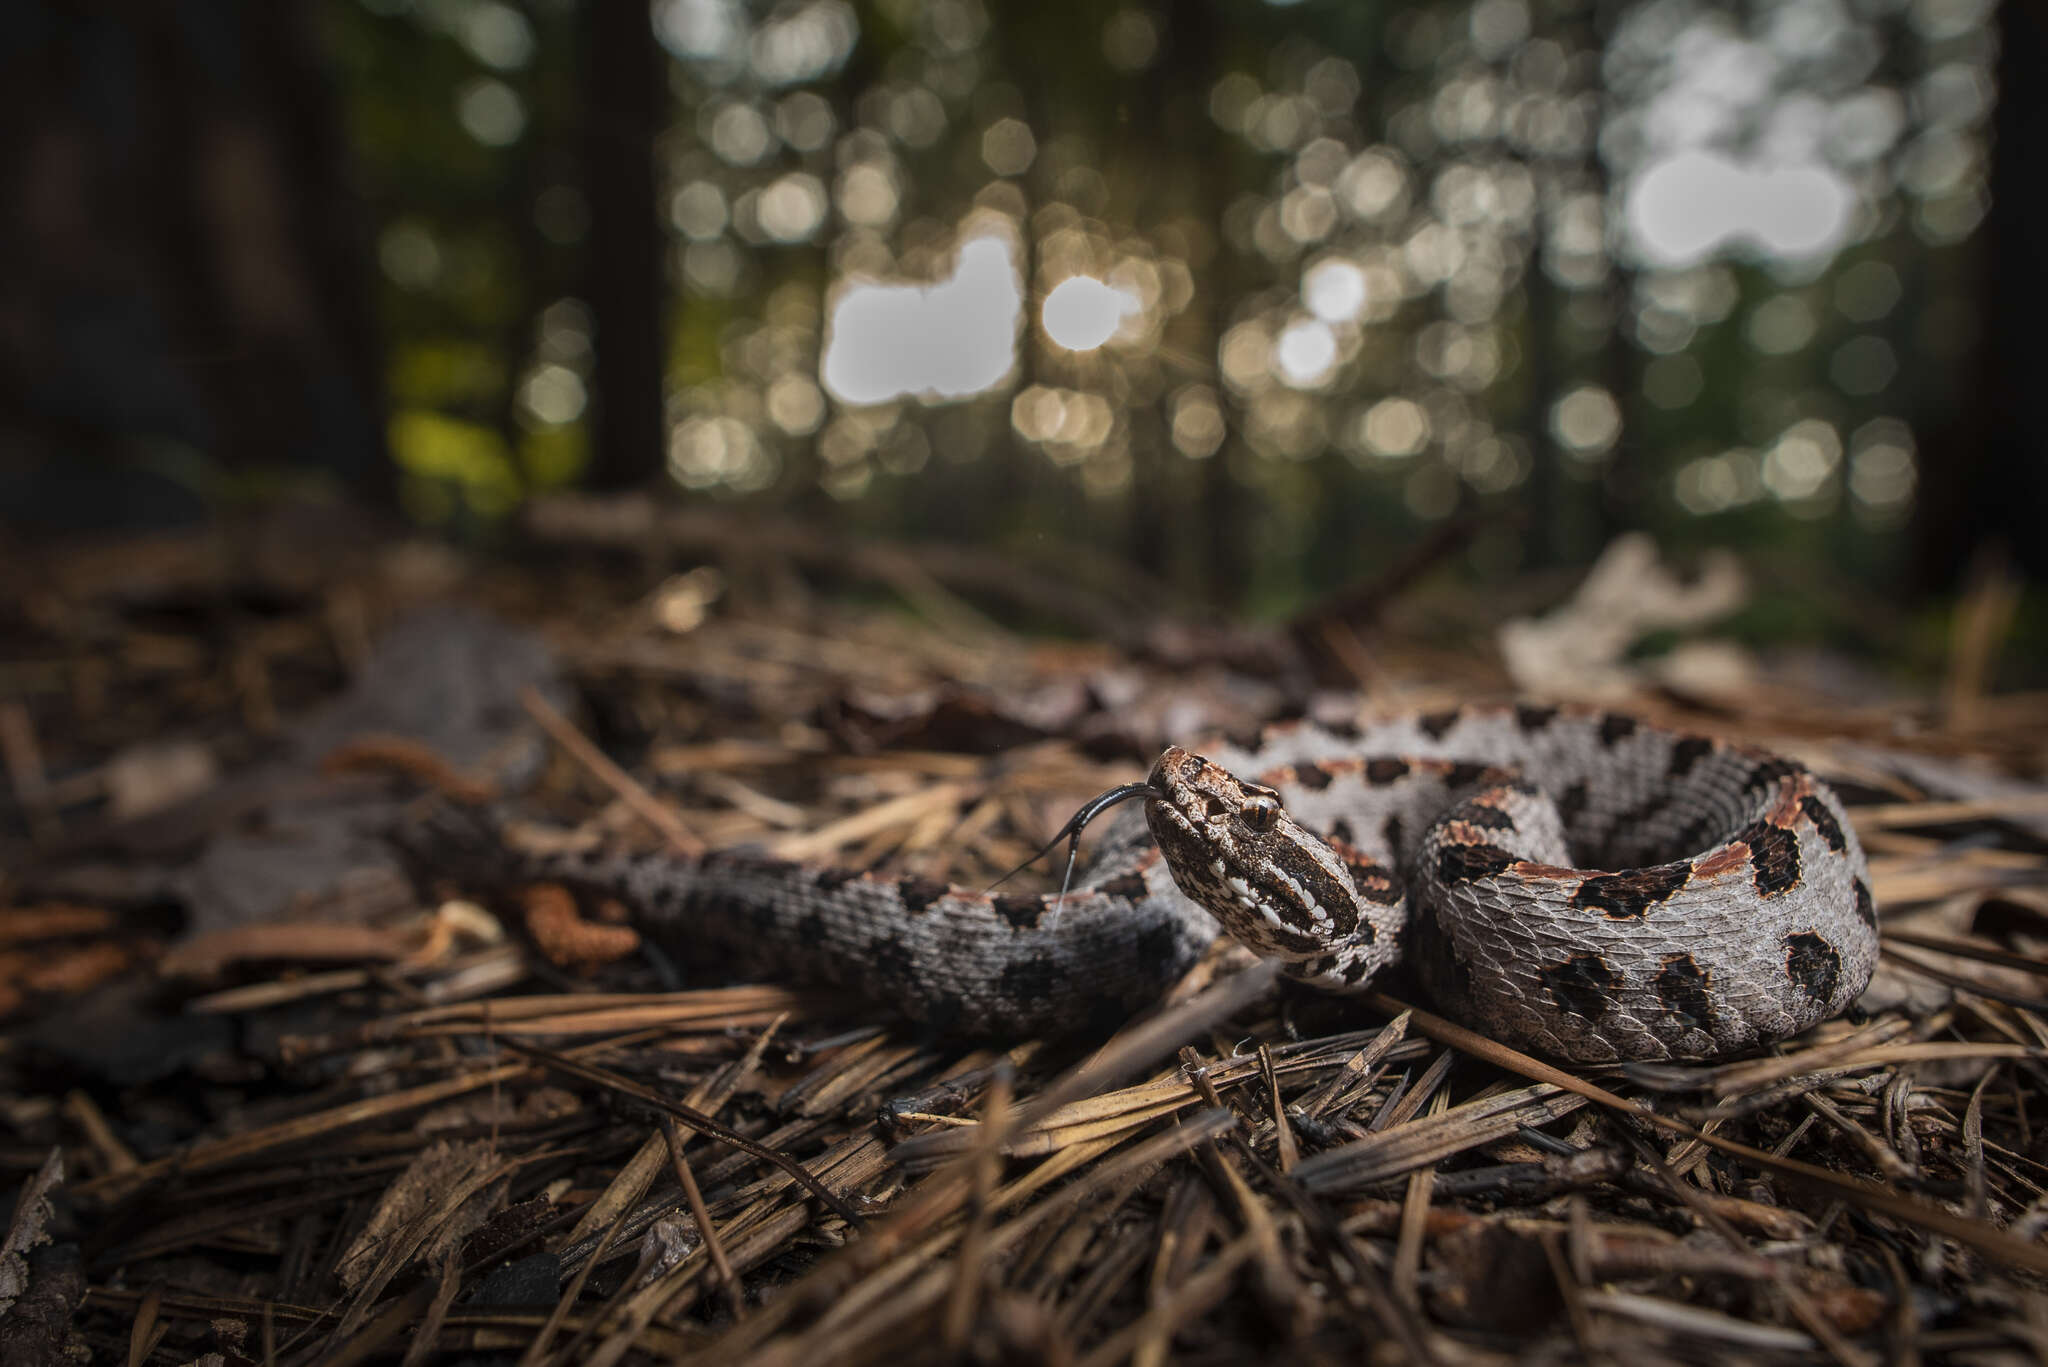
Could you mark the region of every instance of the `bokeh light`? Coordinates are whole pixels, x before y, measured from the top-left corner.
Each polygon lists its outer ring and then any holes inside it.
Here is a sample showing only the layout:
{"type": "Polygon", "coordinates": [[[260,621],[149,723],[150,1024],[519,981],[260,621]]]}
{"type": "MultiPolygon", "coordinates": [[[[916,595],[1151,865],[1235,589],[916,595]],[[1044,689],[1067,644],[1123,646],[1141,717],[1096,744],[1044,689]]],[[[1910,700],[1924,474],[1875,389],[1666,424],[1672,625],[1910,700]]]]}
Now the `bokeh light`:
{"type": "Polygon", "coordinates": [[[901,397],[960,398],[996,387],[1012,369],[1023,300],[1010,247],[999,237],[974,237],[960,247],[953,276],[933,284],[852,280],[842,287],[832,307],[820,373],[825,388],[846,403],[874,404],[901,397]]]}
{"type": "Polygon", "coordinates": [[[1075,275],[1061,282],[1047,295],[1041,308],[1041,322],[1050,340],[1069,351],[1088,351],[1103,346],[1119,331],[1127,317],[1140,311],[1141,301],[1131,293],[1089,276],[1075,275]]]}
{"type": "MultiPolygon", "coordinates": [[[[1368,61],[1301,11],[1216,16],[1220,68],[1196,70],[1180,14],[1120,0],[1085,18],[1058,87],[1020,55],[1037,19],[976,0],[856,7],[844,0],[655,0],[672,123],[655,151],[668,281],[665,387],[670,473],[692,491],[768,499],[810,489],[914,520],[923,480],[952,499],[999,475],[1026,521],[1103,503],[1076,535],[1135,538],[1153,506],[1177,508],[1172,533],[1144,533],[1167,565],[1201,560],[1174,537],[1209,535],[1187,506],[1241,510],[1276,576],[1353,573],[1370,555],[1323,525],[1340,516],[1401,534],[1481,500],[1539,500],[1531,555],[1585,555],[1576,539],[1618,516],[1670,531],[1703,516],[1729,537],[1896,538],[1927,478],[1912,431],[1970,355],[1979,321],[1964,253],[1989,213],[1996,26],[1986,0],[1798,0],[1741,8],[1700,0],[1630,0],[1600,15],[1517,0],[1392,4],[1368,61]]],[[[473,161],[476,177],[439,208],[384,212],[375,239],[383,308],[410,332],[389,366],[396,431],[423,463],[499,502],[594,423],[593,325],[561,284],[580,278],[602,208],[559,121],[566,8],[481,0],[361,0],[364,14],[430,33],[452,71],[417,124],[473,161]],[[529,178],[531,219],[483,217],[509,176],[529,178]],[[529,267],[553,283],[526,306],[504,284],[529,267]],[[546,308],[549,326],[506,325],[519,307],[546,308]]],[[[372,183],[418,183],[406,128],[372,183]]]]}

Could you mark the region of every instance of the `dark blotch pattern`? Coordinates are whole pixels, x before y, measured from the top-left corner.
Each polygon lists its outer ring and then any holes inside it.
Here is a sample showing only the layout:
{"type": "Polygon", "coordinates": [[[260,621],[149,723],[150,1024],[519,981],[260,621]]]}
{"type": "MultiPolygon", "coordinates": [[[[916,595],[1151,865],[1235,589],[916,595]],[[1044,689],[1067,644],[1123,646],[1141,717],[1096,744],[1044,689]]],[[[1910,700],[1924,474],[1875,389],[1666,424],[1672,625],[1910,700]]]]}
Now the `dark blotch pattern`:
{"type": "Polygon", "coordinates": [[[1383,824],[1382,836],[1389,849],[1398,855],[1403,848],[1404,828],[1400,815],[1396,813],[1387,816],[1383,824]]]}
{"type": "Polygon", "coordinates": [[[1798,766],[1781,758],[1771,757],[1760,762],[1745,776],[1744,787],[1746,791],[1763,791],[1774,787],[1783,779],[1797,775],[1801,772],[1798,766]]]}
{"type": "Polygon", "coordinates": [[[1341,976],[1347,984],[1355,985],[1361,982],[1371,970],[1371,966],[1365,959],[1359,958],[1354,960],[1345,967],[1341,976]]]}
{"type": "Polygon", "coordinates": [[[1651,907],[1667,900],[1685,887],[1691,878],[1690,861],[1675,862],[1613,874],[1599,875],[1585,879],[1571,899],[1571,905],[1582,909],[1599,911],[1610,920],[1642,919],[1651,907]]]}
{"type": "Polygon", "coordinates": [[[735,909],[739,915],[756,932],[765,935],[773,935],[780,919],[773,903],[766,900],[740,899],[736,902],[735,909]]]}
{"type": "Polygon", "coordinates": [[[1051,905],[1051,899],[1037,894],[997,895],[991,900],[996,913],[1013,928],[1020,931],[1035,928],[1044,912],[1051,905]]]}
{"type": "Polygon", "coordinates": [[[1347,844],[1356,844],[1353,828],[1349,821],[1343,818],[1339,818],[1331,823],[1328,834],[1334,839],[1347,844]]]}
{"type": "Polygon", "coordinates": [[[1701,760],[1713,752],[1715,743],[1706,737],[1685,736],[1674,745],[1668,770],[1668,778],[1675,780],[1684,777],[1701,760]]]}
{"type": "Polygon", "coordinates": [[[1410,767],[1406,761],[1396,758],[1375,758],[1366,763],[1365,772],[1368,783],[1374,786],[1386,786],[1397,782],[1408,775],[1410,767]]]}
{"type": "MultiPolygon", "coordinates": [[[[1367,862],[1347,862],[1347,870],[1360,897],[1380,905],[1392,905],[1400,901],[1402,894],[1381,866],[1367,862]]],[[[1376,931],[1371,922],[1362,920],[1357,923],[1356,931],[1359,937],[1369,943],[1376,939],[1376,931]]]]}
{"type": "Polygon", "coordinates": [[[1439,851],[1438,876],[1444,884],[1448,885],[1499,875],[1517,862],[1517,858],[1507,851],[1488,844],[1446,844],[1439,851]]]}
{"type": "Polygon", "coordinates": [[[897,885],[899,894],[908,909],[914,913],[921,913],[950,892],[950,885],[919,875],[909,875],[902,878],[897,885]]]}
{"type": "Polygon", "coordinates": [[[1557,795],[1556,804],[1560,815],[1568,825],[1577,819],[1586,809],[1589,799],[1587,785],[1582,781],[1571,785],[1557,795]]]}
{"type": "Polygon", "coordinates": [[[1750,848],[1754,884],[1760,896],[1769,897],[1783,894],[1799,884],[1801,877],[1801,865],[1797,840],[1791,833],[1766,822],[1755,822],[1739,831],[1733,838],[1747,844],[1750,848]]]}
{"type": "Polygon", "coordinates": [[[1673,848],[1691,851],[1703,851],[1710,842],[1719,844],[1714,838],[1724,825],[1724,820],[1711,813],[1705,813],[1691,822],[1674,837],[1673,848]]]}
{"type": "Polygon", "coordinates": [[[1462,805],[1456,812],[1456,818],[1476,828],[1498,831],[1515,831],[1516,827],[1512,817],[1503,809],[1475,802],[1462,805]]]}
{"type": "Polygon", "coordinates": [[[1641,804],[1617,817],[1612,826],[1617,831],[1626,832],[1639,828],[1669,808],[1671,801],[1669,794],[1654,794],[1641,804]]]}
{"type": "Polygon", "coordinates": [[[814,879],[814,886],[824,892],[832,892],[861,876],[858,871],[837,867],[828,867],[817,872],[814,879]]]}
{"type": "Polygon", "coordinates": [[[1854,889],[1857,916],[1872,930],[1877,929],[1877,919],[1871,890],[1865,881],[1859,878],[1854,881],[1854,889]]]}
{"type": "Polygon", "coordinates": [[[1599,955],[1587,952],[1574,954],[1560,963],[1547,966],[1539,970],[1538,977],[1559,1007],[1590,1021],[1598,1019],[1612,1003],[1612,995],[1621,980],[1599,955]]]}
{"type": "Polygon", "coordinates": [[[933,994],[916,1009],[916,1015],[925,1026],[942,1035],[956,1032],[966,1027],[964,1002],[955,994],[939,992],[933,994]]]}
{"type": "Polygon", "coordinates": [[[1598,733],[1602,743],[1610,747],[1634,734],[1638,728],[1638,722],[1633,718],[1622,714],[1607,713],[1602,716],[1598,733]]]}
{"type": "Polygon", "coordinates": [[[1142,874],[1131,872],[1106,880],[1098,885],[1098,890],[1107,895],[1131,902],[1139,901],[1149,895],[1149,888],[1146,880],[1142,874]]]}
{"type": "Polygon", "coordinates": [[[1478,782],[1488,772],[1489,766],[1475,762],[1458,762],[1452,764],[1445,773],[1446,786],[1454,790],[1469,787],[1478,782]]]}
{"type": "Polygon", "coordinates": [[[707,864],[712,865],[723,862],[736,871],[765,878],[792,878],[804,867],[792,861],[748,851],[728,854],[721,856],[707,856],[707,864]]]}
{"type": "Polygon", "coordinates": [[[1544,729],[1554,720],[1558,713],[1558,708],[1551,706],[1539,706],[1523,704],[1515,708],[1516,721],[1521,730],[1526,733],[1533,733],[1544,729]]]}
{"type": "Polygon", "coordinates": [[[1295,765],[1293,770],[1295,781],[1305,788],[1315,791],[1326,789],[1332,781],[1333,775],[1331,770],[1319,763],[1309,762],[1295,765]]]}
{"type": "Polygon", "coordinates": [[[1440,740],[1459,722],[1461,714],[1457,708],[1445,711],[1422,715],[1417,722],[1419,728],[1433,740],[1440,740]]]}
{"type": "Polygon", "coordinates": [[[1785,937],[1786,971],[1793,982],[1816,1001],[1826,1002],[1831,1000],[1838,984],[1841,964],[1838,952],[1824,937],[1812,932],[1796,932],[1785,937]]]}
{"type": "Polygon", "coordinates": [[[1845,838],[1841,827],[1828,807],[1816,796],[1808,794],[1800,799],[1800,810],[1814,825],[1823,839],[1834,853],[1843,853],[1846,848],[1845,838]]]}
{"type": "Polygon", "coordinates": [[[1666,958],[1653,984],[1663,1010],[1682,1028],[1711,1029],[1713,1013],[1709,991],[1710,975],[1687,953],[1666,958]]]}
{"type": "Polygon", "coordinates": [[[868,947],[869,968],[878,982],[893,987],[905,986],[914,981],[916,976],[914,956],[909,946],[896,937],[890,936],[873,941],[868,947]]]}
{"type": "Polygon", "coordinates": [[[1002,995],[1012,1000],[1024,1002],[1042,1001],[1058,989],[1061,976],[1057,961],[1051,954],[1038,953],[1019,958],[1006,965],[999,976],[999,985],[1002,995]]]}
{"type": "Polygon", "coordinates": [[[1263,933],[1283,952],[1297,956],[1312,955],[1327,947],[1327,941],[1319,935],[1268,925],[1262,928],[1263,933]]]}
{"type": "Polygon", "coordinates": [[[812,910],[800,916],[793,924],[793,933],[800,943],[828,948],[828,923],[821,910],[812,910]]]}

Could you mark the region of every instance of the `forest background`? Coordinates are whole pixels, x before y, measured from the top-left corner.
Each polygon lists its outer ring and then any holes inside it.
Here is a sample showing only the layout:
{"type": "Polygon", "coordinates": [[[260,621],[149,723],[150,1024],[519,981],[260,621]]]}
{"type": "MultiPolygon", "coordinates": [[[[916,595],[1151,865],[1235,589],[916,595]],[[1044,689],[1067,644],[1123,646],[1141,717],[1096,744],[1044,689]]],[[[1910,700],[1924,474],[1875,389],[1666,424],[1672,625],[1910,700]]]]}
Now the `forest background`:
{"type": "MultiPolygon", "coordinates": [[[[998,6],[982,0],[324,1],[17,9],[0,86],[17,141],[1,164],[0,507],[25,528],[155,525],[290,488],[325,487],[485,541],[534,493],[667,486],[745,517],[781,514],[864,536],[980,543],[1105,578],[1141,574],[1183,601],[1269,615],[1387,571],[1438,531],[1456,544],[1448,562],[1478,587],[1565,583],[1621,530],[1649,530],[1670,553],[1736,548],[1771,584],[1737,624],[1755,638],[1818,637],[1904,662],[1939,659],[1953,591],[1994,564],[2040,579],[2048,482],[2028,417],[2048,309],[2043,184],[2024,167],[2040,136],[2048,40],[2038,8],[1978,0],[1611,0],[998,6]]],[[[2016,643],[2044,633],[2029,596],[2016,643]]]]}

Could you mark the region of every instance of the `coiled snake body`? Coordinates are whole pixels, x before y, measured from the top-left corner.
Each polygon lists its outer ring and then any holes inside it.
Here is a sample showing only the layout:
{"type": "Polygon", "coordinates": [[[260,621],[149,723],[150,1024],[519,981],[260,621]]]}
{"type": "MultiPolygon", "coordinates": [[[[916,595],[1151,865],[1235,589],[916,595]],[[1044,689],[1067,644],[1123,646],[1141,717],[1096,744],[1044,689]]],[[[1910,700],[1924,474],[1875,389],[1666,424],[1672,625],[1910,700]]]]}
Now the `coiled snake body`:
{"type": "Polygon", "coordinates": [[[1111,823],[1082,882],[1065,894],[991,894],[914,876],[865,873],[732,851],[684,861],[670,855],[547,856],[519,871],[604,888],[623,899],[647,929],[691,955],[709,947],[747,971],[836,984],[942,1031],[1012,1037],[1105,1028],[1152,1004],[1222,929],[1304,981],[1354,991],[1399,955],[1450,1015],[1507,1043],[1579,1061],[1701,1059],[1753,1048],[1840,1013],[1860,993],[1877,963],[1877,931],[1863,856],[1839,799],[1804,767],[1750,748],[1650,727],[1618,713],[1524,706],[1459,709],[1335,729],[1300,722],[1268,729],[1254,748],[1218,747],[1207,758],[1171,747],[1152,769],[1142,819],[1130,810],[1111,823]]]}

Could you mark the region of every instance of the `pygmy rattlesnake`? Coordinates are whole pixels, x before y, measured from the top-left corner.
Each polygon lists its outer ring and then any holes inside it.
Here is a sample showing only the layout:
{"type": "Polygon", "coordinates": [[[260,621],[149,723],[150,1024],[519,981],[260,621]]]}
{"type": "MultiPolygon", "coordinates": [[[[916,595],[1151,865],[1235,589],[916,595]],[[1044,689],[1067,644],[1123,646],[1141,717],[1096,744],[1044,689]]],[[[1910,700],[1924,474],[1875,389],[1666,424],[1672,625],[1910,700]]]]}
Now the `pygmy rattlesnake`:
{"type": "Polygon", "coordinates": [[[1805,767],[1742,745],[1658,729],[1619,713],[1527,706],[1458,709],[1337,728],[1297,722],[1267,729],[1253,748],[1215,747],[1207,758],[1170,747],[1151,770],[1142,807],[1111,822],[1084,878],[1064,895],[982,893],[920,877],[796,863],[756,853],[559,855],[533,859],[516,872],[601,888],[623,899],[646,929],[693,956],[710,949],[745,971],[838,985],[936,1029],[1012,1038],[1106,1028],[1149,1006],[1223,928],[1292,976],[1331,990],[1357,989],[1400,955],[1453,1017],[1504,1042],[1580,1061],[1699,1059],[1751,1049],[1838,1014],[1863,990],[1878,959],[1878,935],[1862,851],[1838,798],[1805,767]]]}

